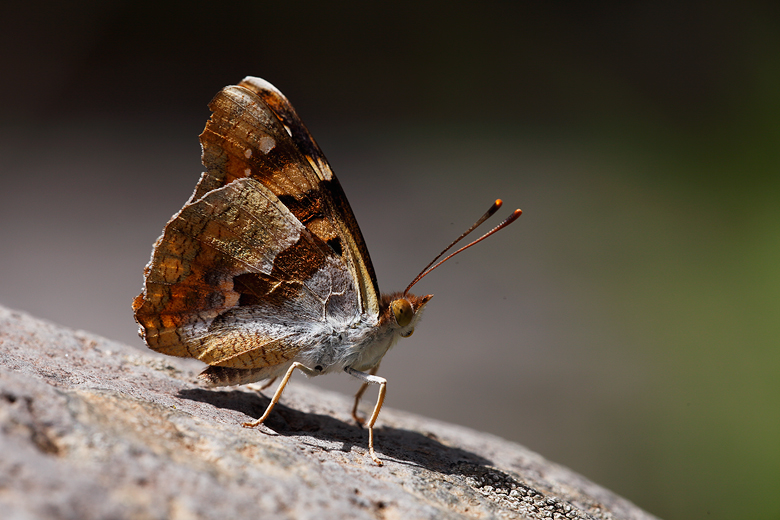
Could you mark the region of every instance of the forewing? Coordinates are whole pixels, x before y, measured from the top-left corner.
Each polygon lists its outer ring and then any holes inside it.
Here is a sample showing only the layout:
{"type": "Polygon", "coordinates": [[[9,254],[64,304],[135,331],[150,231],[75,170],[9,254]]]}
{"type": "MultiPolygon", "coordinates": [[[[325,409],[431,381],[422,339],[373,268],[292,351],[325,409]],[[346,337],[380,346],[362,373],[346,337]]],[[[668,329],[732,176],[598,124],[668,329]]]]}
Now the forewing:
{"type": "Polygon", "coordinates": [[[145,273],[145,290],[134,301],[135,317],[150,348],[169,355],[197,358],[209,364],[239,368],[257,368],[276,365],[292,359],[306,343],[312,329],[329,317],[348,320],[356,318],[360,312],[357,289],[345,264],[325,242],[309,231],[269,189],[253,178],[244,178],[212,191],[185,206],[166,226],[163,235],[156,243],[145,273]]]}
{"type": "Polygon", "coordinates": [[[196,201],[210,191],[224,186],[237,179],[249,177],[257,180],[272,192],[308,230],[330,246],[347,266],[359,290],[359,301],[362,312],[377,316],[379,307],[376,277],[365,243],[351,208],[338,181],[332,172],[323,154],[287,99],[272,85],[259,78],[248,77],[237,86],[225,87],[209,104],[213,113],[201,137],[203,152],[203,163],[206,168],[191,200],[196,201]]]}

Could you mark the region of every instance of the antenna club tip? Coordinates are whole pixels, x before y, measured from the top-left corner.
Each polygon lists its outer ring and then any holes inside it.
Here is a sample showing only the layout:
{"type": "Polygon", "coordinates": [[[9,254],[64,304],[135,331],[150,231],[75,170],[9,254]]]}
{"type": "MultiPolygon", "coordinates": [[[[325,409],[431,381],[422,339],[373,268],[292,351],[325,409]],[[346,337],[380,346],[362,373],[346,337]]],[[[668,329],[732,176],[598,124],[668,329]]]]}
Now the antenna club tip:
{"type": "Polygon", "coordinates": [[[508,225],[518,219],[521,214],[522,214],[522,210],[518,209],[517,209],[502,223],[501,227],[508,225]]]}
{"type": "Polygon", "coordinates": [[[494,203],[494,207],[495,205],[498,209],[499,208],[503,205],[503,203],[502,199],[496,199],[494,203]]]}

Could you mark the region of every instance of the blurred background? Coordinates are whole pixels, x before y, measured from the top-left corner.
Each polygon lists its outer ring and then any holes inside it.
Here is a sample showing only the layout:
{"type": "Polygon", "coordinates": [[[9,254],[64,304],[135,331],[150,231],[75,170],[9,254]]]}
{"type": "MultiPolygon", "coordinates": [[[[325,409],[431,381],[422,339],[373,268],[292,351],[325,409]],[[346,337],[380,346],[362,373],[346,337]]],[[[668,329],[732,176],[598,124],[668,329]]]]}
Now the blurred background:
{"type": "MultiPolygon", "coordinates": [[[[399,343],[383,362],[380,374],[389,379],[387,405],[493,433],[517,442],[575,470],[665,519],[780,519],[780,41],[780,4],[767,2],[447,2],[262,2],[242,3],[118,1],[31,2],[3,6],[0,39],[0,154],[0,303],[75,328],[84,329],[143,348],[129,305],[141,288],[143,267],[164,224],[190,196],[201,171],[198,137],[209,115],[207,103],[219,89],[252,74],[270,80],[289,97],[328,157],[353,205],[384,291],[402,290],[425,264],[499,197],[525,213],[516,224],[436,271],[414,289],[436,295],[414,337],[399,343]]],[[[331,376],[312,383],[352,394],[359,385],[347,377],[331,376]]]]}

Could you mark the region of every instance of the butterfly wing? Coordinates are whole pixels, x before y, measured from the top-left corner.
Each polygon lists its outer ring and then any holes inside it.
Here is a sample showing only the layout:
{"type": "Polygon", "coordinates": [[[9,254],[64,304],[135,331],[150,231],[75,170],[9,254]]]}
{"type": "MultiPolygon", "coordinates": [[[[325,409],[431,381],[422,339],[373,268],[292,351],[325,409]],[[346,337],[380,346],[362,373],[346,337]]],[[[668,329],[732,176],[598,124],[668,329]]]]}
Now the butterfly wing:
{"type": "Polygon", "coordinates": [[[291,360],[305,345],[311,329],[327,317],[350,320],[361,314],[378,315],[378,291],[374,271],[363,239],[345,195],[320,150],[286,98],[271,85],[257,78],[246,78],[241,85],[224,88],[210,103],[213,113],[201,137],[205,170],[189,202],[168,224],[155,245],[150,263],[146,266],[144,291],[134,300],[135,317],[150,348],[169,355],[194,357],[214,366],[254,370],[277,366],[291,360]]]}
{"type": "Polygon", "coordinates": [[[307,229],[329,245],[348,267],[359,289],[359,303],[361,312],[375,316],[379,310],[378,288],[375,273],[363,237],[345,194],[323,154],[285,96],[269,83],[259,78],[247,77],[237,86],[225,87],[212,101],[209,106],[213,113],[200,138],[203,150],[203,163],[206,169],[193,195],[195,201],[206,193],[240,178],[250,177],[256,179],[269,189],[307,229]]]}

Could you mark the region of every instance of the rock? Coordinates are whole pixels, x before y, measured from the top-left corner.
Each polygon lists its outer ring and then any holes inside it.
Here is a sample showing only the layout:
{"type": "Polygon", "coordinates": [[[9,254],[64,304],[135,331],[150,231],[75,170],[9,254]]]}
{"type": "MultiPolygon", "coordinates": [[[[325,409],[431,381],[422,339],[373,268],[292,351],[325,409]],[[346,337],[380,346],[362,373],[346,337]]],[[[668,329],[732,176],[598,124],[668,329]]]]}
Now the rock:
{"type": "Polygon", "coordinates": [[[69,330],[0,306],[0,510],[4,519],[92,519],[121,518],[181,519],[280,518],[382,518],[507,518],[646,519],[655,518],[614,494],[516,444],[483,433],[385,408],[379,417],[375,447],[385,466],[376,466],[367,455],[367,432],[354,424],[350,417],[352,398],[310,387],[296,374],[266,424],[277,433],[241,427],[242,422],[261,416],[270,398],[247,388],[205,390],[194,379],[202,366],[197,362],[144,352],[82,331],[69,330]]]}

